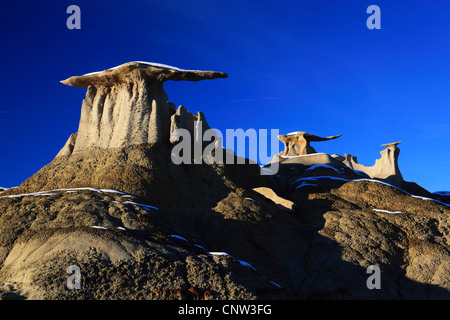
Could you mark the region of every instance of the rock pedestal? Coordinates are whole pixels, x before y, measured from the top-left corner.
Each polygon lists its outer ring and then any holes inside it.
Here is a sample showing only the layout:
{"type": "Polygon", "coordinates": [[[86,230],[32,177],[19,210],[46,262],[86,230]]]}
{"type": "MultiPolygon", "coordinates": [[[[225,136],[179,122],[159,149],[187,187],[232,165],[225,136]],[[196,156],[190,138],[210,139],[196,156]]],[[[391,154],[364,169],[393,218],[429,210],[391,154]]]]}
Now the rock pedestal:
{"type": "Polygon", "coordinates": [[[367,167],[357,162],[357,158],[346,153],[344,163],[348,166],[354,170],[362,171],[369,175],[371,178],[375,178],[385,180],[390,183],[398,185],[403,182],[403,178],[398,165],[398,159],[400,150],[397,146],[401,141],[381,145],[387,147],[380,152],[381,158],[376,160],[375,165],[371,167],[367,167]]]}
{"type": "Polygon", "coordinates": [[[76,136],[72,136],[58,155],[68,156],[73,153],[81,152],[93,147],[106,148],[115,148],[145,144],[152,146],[164,142],[169,142],[172,111],[167,95],[163,88],[163,82],[170,80],[177,81],[181,80],[196,81],[208,79],[226,78],[227,74],[221,72],[189,70],[184,70],[160,64],[139,62],[129,62],[114,68],[103,71],[72,77],[60,82],[70,86],[87,88],[86,97],[83,101],[78,131],[76,136]]]}
{"type": "Polygon", "coordinates": [[[279,154],[282,156],[291,156],[304,155],[309,154],[316,153],[316,151],[310,144],[310,142],[326,141],[340,137],[341,135],[325,137],[325,138],[321,137],[301,131],[296,132],[284,135],[279,135],[278,138],[283,142],[285,146],[285,150],[279,154]]]}

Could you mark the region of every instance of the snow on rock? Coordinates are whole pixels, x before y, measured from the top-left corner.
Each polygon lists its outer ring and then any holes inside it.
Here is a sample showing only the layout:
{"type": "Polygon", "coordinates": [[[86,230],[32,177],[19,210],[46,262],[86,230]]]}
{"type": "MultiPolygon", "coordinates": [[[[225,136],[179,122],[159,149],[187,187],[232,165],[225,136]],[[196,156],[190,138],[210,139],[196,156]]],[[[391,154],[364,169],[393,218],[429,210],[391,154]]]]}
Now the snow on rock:
{"type": "Polygon", "coordinates": [[[116,193],[120,194],[125,195],[125,193],[120,191],[109,189],[100,189],[101,192],[112,193],[116,193]]]}
{"type": "Polygon", "coordinates": [[[436,192],[432,193],[438,195],[443,196],[450,196],[450,191],[438,191],[436,192]]]}
{"type": "Polygon", "coordinates": [[[203,246],[196,244],[194,244],[194,246],[202,249],[206,251],[207,251],[203,246]]]}
{"type": "Polygon", "coordinates": [[[313,177],[303,177],[298,179],[291,183],[291,185],[292,185],[298,182],[309,181],[316,181],[320,179],[324,179],[337,180],[349,182],[351,180],[342,178],[331,176],[315,176],[313,177]]]}
{"type": "Polygon", "coordinates": [[[168,236],[174,238],[176,238],[187,242],[189,241],[185,238],[181,236],[173,234],[172,234],[168,236]]]}
{"type": "Polygon", "coordinates": [[[324,168],[331,169],[338,173],[342,173],[342,172],[344,169],[344,167],[338,168],[333,167],[333,166],[325,164],[315,164],[317,165],[313,165],[305,170],[305,171],[309,171],[314,170],[320,168],[324,168]]]}
{"type": "Polygon", "coordinates": [[[250,268],[256,271],[256,269],[250,264],[242,260],[237,260],[240,264],[250,268]]]}
{"type": "Polygon", "coordinates": [[[313,186],[317,187],[317,185],[315,184],[304,182],[302,182],[302,183],[295,188],[295,189],[299,189],[303,187],[309,186],[313,186]]]}
{"type": "Polygon", "coordinates": [[[100,226],[91,226],[91,228],[99,229],[108,230],[111,228],[100,226]]]}
{"type": "Polygon", "coordinates": [[[371,179],[362,178],[364,179],[356,179],[352,181],[370,181],[380,183],[397,189],[404,193],[409,195],[415,198],[420,198],[418,199],[433,201],[440,204],[444,205],[448,207],[450,206],[450,204],[445,203],[434,199],[421,196],[414,195],[400,188],[390,184],[383,181],[371,179]]]}
{"type": "Polygon", "coordinates": [[[56,195],[56,193],[40,192],[35,192],[37,193],[20,194],[16,195],[12,195],[4,196],[0,197],[1,198],[16,198],[30,196],[49,196],[56,195]]]}
{"type": "MultiPolygon", "coordinates": [[[[152,62],[136,61],[132,61],[134,62],[143,64],[155,67],[163,68],[167,69],[171,69],[179,71],[200,71],[198,70],[190,70],[182,69],[172,66],[164,64],[152,62]]],[[[104,71],[109,70],[113,70],[118,68],[123,65],[118,65],[120,66],[113,67],[102,71],[92,72],[84,74],[82,75],[85,76],[94,75],[99,74],[104,71]]]]}
{"type": "Polygon", "coordinates": [[[225,256],[229,256],[231,257],[228,253],[224,252],[208,252],[206,253],[210,255],[225,256]]]}
{"type": "Polygon", "coordinates": [[[372,209],[373,211],[387,213],[394,214],[398,214],[403,212],[400,211],[392,211],[380,209],[372,209]]]}
{"type": "Polygon", "coordinates": [[[148,210],[150,209],[159,210],[159,208],[149,205],[143,204],[138,203],[130,201],[125,201],[121,203],[126,204],[131,204],[143,207],[144,209],[148,210]]]}
{"type": "Polygon", "coordinates": [[[272,281],[269,281],[269,282],[279,288],[282,288],[280,285],[272,281]]]}

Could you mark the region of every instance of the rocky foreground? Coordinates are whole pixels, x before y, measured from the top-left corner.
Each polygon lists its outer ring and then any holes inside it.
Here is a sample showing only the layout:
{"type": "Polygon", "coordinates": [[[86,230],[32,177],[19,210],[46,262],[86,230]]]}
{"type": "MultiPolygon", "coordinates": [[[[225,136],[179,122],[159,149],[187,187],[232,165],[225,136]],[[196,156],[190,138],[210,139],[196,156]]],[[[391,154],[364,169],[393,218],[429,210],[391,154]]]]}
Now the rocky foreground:
{"type": "MultiPolygon", "coordinates": [[[[204,199],[183,207],[159,207],[144,198],[109,189],[69,188],[14,195],[0,194],[0,277],[2,296],[8,298],[49,299],[381,299],[450,299],[450,211],[447,204],[430,199],[411,195],[395,187],[370,179],[339,180],[324,176],[323,168],[318,167],[316,181],[324,185],[297,187],[305,175],[300,168],[285,168],[276,179],[279,187],[288,172],[293,182],[283,195],[295,204],[293,211],[279,205],[252,189],[239,187],[228,181],[229,187],[217,202],[204,199]],[[366,283],[370,264],[381,268],[381,289],[368,290],[366,283]],[[78,265],[81,271],[81,289],[67,289],[67,267],[78,265]]],[[[172,194],[173,202],[179,195],[172,194]]]]}

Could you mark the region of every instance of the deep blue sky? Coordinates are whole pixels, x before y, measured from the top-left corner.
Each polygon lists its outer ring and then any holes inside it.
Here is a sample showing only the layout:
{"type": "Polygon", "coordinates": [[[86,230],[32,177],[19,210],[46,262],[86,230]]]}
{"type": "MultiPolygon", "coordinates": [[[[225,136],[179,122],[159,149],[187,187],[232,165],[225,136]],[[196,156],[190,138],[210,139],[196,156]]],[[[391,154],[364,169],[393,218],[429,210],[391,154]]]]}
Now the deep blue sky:
{"type": "Polygon", "coordinates": [[[381,144],[401,140],[400,168],[405,179],[416,182],[433,192],[450,189],[449,149],[450,117],[450,40],[450,1],[319,0],[311,1],[204,1],[136,0],[120,1],[49,1],[4,2],[0,9],[1,60],[2,64],[0,111],[0,186],[9,187],[16,186],[51,161],[64,144],[70,134],[77,131],[81,105],[86,90],[62,85],[59,81],[72,76],[105,69],[136,60],[164,63],[182,68],[226,71],[230,78],[198,82],[166,82],[165,88],[170,100],[177,105],[182,104],[192,112],[203,111],[210,126],[219,129],[277,128],[282,133],[306,131],[322,136],[344,134],[340,139],[313,145],[318,152],[356,155],[361,164],[373,165],[382,149],[381,144]],[[76,3],[81,9],[81,30],[66,29],[66,7],[76,3]],[[366,8],[373,3],[381,8],[381,30],[368,30],[366,8]]]}

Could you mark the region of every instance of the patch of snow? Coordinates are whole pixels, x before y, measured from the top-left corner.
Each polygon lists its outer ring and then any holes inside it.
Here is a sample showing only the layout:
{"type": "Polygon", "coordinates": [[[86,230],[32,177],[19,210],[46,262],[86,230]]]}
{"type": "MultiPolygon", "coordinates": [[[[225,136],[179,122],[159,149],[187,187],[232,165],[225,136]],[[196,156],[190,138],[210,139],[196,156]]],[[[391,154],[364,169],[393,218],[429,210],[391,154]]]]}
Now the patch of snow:
{"type": "Polygon", "coordinates": [[[436,192],[432,193],[434,194],[444,196],[450,196],[450,191],[438,191],[436,192]]]}
{"type": "Polygon", "coordinates": [[[292,132],[285,135],[294,135],[302,131],[298,131],[296,132],[292,132]]]}
{"type": "Polygon", "coordinates": [[[120,197],[127,197],[132,198],[136,198],[136,196],[130,195],[123,195],[120,197]]]}
{"type": "Polygon", "coordinates": [[[306,183],[308,182],[303,182],[294,189],[298,189],[306,186],[317,186],[316,184],[306,183]]]}
{"type": "Polygon", "coordinates": [[[252,201],[256,203],[259,203],[257,201],[251,198],[246,197],[245,199],[252,201]]]}
{"type": "Polygon", "coordinates": [[[125,194],[125,193],[120,191],[109,189],[100,189],[101,192],[112,193],[125,194]]]}
{"type": "Polygon", "coordinates": [[[256,269],[250,264],[246,262],[241,260],[237,260],[239,263],[256,271],[256,269]]]}
{"type": "Polygon", "coordinates": [[[403,213],[400,211],[391,211],[380,209],[372,209],[373,211],[387,213],[394,214],[403,213]]]}
{"type": "Polygon", "coordinates": [[[339,172],[343,169],[340,170],[330,165],[324,164],[318,164],[314,165],[310,167],[305,170],[306,171],[314,170],[318,168],[326,168],[331,169],[338,173],[341,173],[339,172]]]}
{"type": "Polygon", "coordinates": [[[135,62],[145,64],[152,66],[163,68],[167,68],[172,69],[179,71],[200,71],[198,70],[190,70],[182,69],[172,66],[164,64],[151,62],[139,61],[133,61],[135,62]]]}
{"type": "Polygon", "coordinates": [[[224,252],[208,252],[206,253],[210,255],[225,256],[230,256],[228,253],[224,252]]]}
{"type": "Polygon", "coordinates": [[[169,237],[175,238],[188,242],[188,240],[183,237],[182,237],[178,235],[172,234],[173,235],[169,235],[169,237]]]}
{"type": "Polygon", "coordinates": [[[100,226],[91,226],[91,228],[102,229],[107,230],[111,229],[106,227],[100,226]]]}
{"type": "Polygon", "coordinates": [[[280,285],[272,281],[269,282],[271,283],[277,287],[280,288],[282,288],[280,285]]]}
{"type": "MultiPolygon", "coordinates": [[[[178,71],[188,72],[191,71],[201,71],[199,70],[190,70],[182,69],[172,66],[164,64],[151,62],[137,61],[132,61],[138,63],[145,64],[151,66],[162,68],[166,68],[171,69],[178,71]]],[[[104,71],[109,70],[113,70],[123,65],[119,65],[119,66],[114,67],[101,71],[93,72],[85,74],[84,74],[81,76],[86,76],[98,74],[104,71]]]]}
{"type": "Polygon", "coordinates": [[[0,197],[1,198],[16,198],[30,196],[49,196],[56,195],[56,193],[49,193],[46,191],[42,191],[44,192],[39,192],[24,194],[12,195],[4,196],[0,197]]]}
{"type": "Polygon", "coordinates": [[[122,227],[117,227],[118,230],[122,230],[126,231],[126,228],[122,227]]]}
{"type": "Polygon", "coordinates": [[[307,181],[316,181],[319,179],[327,179],[344,181],[349,182],[350,180],[342,178],[330,176],[316,176],[312,177],[306,177],[300,178],[291,183],[291,185],[292,185],[298,182],[307,181]]]}
{"type": "Polygon", "coordinates": [[[152,209],[159,210],[159,208],[152,206],[138,203],[130,201],[125,201],[121,203],[124,204],[132,204],[143,207],[143,208],[147,210],[152,209]]]}
{"type": "Polygon", "coordinates": [[[193,245],[206,251],[207,251],[203,246],[196,244],[193,245]]]}
{"type": "Polygon", "coordinates": [[[154,206],[142,204],[137,204],[143,207],[145,209],[151,209],[158,210],[160,209],[154,206]]]}
{"type": "MultiPolygon", "coordinates": [[[[67,188],[51,190],[49,190],[53,192],[58,191],[75,191],[73,192],[87,190],[96,192],[102,194],[104,193],[98,189],[87,187],[81,187],[79,188],[67,188]]],[[[50,192],[48,191],[42,191],[45,192],[50,192]]]]}

